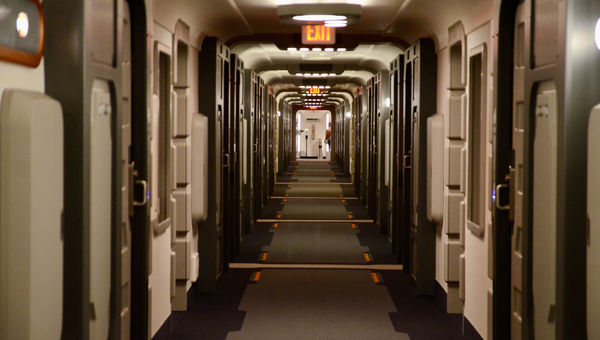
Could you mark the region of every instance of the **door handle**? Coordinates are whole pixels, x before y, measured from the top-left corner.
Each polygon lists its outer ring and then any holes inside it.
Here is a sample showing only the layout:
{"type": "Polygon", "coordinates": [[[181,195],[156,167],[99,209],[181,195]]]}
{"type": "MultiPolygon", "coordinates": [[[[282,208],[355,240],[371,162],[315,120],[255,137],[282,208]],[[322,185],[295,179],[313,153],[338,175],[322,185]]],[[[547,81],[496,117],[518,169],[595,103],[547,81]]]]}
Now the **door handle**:
{"type": "Polygon", "coordinates": [[[222,156],[224,157],[223,161],[223,165],[221,165],[225,168],[228,168],[230,164],[230,155],[227,153],[226,153],[222,156]]]}
{"type": "Polygon", "coordinates": [[[503,189],[507,189],[509,188],[509,184],[503,183],[496,185],[496,196],[495,205],[498,210],[510,210],[510,204],[502,205],[500,203],[501,199],[501,194],[500,194],[503,189]]]}
{"type": "Polygon", "coordinates": [[[514,210],[515,181],[515,169],[509,166],[509,173],[505,177],[506,183],[503,183],[496,185],[496,198],[495,207],[499,210],[509,211],[509,220],[514,221],[514,210]],[[508,189],[509,194],[508,203],[504,205],[501,205],[501,191],[504,189],[508,189]]]}
{"type": "Polygon", "coordinates": [[[413,165],[409,164],[410,158],[410,154],[405,154],[407,155],[403,155],[402,160],[402,165],[404,169],[411,169],[413,165]]]}
{"type": "Polygon", "coordinates": [[[143,194],[143,199],[141,202],[139,201],[134,200],[133,202],[133,206],[144,206],[146,205],[148,200],[147,195],[147,181],[145,180],[135,180],[135,185],[140,185],[142,186],[143,194]]]}

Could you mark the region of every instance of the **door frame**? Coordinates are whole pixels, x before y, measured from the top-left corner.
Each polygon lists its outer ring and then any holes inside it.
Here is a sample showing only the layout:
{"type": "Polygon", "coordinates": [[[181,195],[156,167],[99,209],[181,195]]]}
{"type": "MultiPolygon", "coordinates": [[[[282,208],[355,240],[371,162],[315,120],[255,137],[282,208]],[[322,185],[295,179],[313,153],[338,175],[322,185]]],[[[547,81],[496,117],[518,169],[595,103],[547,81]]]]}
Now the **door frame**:
{"type": "MultiPolygon", "coordinates": [[[[148,29],[147,10],[144,0],[127,0],[130,7],[131,31],[131,80],[132,158],[136,165],[139,179],[149,180],[151,167],[149,163],[150,145],[149,138],[147,108],[151,107],[152,97],[148,80],[150,71],[147,65],[152,65],[152,38],[147,36],[148,29]]],[[[134,207],[134,215],[131,226],[132,230],[131,237],[131,339],[146,338],[150,332],[149,321],[148,263],[149,259],[148,239],[150,236],[150,213],[149,204],[134,207]]]]}

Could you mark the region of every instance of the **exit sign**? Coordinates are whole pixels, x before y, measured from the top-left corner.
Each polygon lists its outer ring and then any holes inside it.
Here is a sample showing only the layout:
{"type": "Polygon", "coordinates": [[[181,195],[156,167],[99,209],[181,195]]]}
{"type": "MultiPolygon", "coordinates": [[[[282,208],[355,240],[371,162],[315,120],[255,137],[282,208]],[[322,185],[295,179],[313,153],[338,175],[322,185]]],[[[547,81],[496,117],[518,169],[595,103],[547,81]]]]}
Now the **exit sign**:
{"type": "Polygon", "coordinates": [[[335,28],[331,27],[327,27],[323,25],[304,25],[302,28],[302,43],[306,45],[331,45],[335,44],[336,40],[335,32],[335,28]]]}
{"type": "Polygon", "coordinates": [[[321,94],[321,89],[319,88],[310,88],[309,91],[310,94],[321,94]]]}

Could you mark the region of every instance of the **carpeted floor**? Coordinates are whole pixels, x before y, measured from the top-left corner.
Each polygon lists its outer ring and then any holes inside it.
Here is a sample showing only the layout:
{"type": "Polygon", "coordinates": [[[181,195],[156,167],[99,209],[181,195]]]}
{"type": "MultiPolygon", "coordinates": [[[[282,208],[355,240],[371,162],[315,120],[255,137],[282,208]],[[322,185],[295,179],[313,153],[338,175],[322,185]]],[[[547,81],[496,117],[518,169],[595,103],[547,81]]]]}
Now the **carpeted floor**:
{"type": "Polygon", "coordinates": [[[350,224],[338,223],[308,223],[304,224],[296,223],[279,223],[270,245],[262,248],[268,254],[267,263],[339,264],[365,264],[364,253],[370,250],[366,247],[362,247],[356,236],[358,230],[352,228],[350,224]]]}
{"type": "MultiPolygon", "coordinates": [[[[190,309],[185,312],[174,312],[154,339],[159,340],[226,339],[230,340],[247,339],[339,339],[462,340],[462,316],[445,314],[439,297],[425,297],[416,295],[409,275],[397,270],[373,271],[367,267],[361,270],[317,269],[230,269],[221,275],[215,294],[196,293],[194,285],[190,291],[190,309]],[[250,281],[258,277],[257,283],[250,281]]],[[[388,239],[374,223],[353,223],[348,214],[354,219],[369,218],[367,209],[357,200],[342,199],[338,196],[354,197],[353,185],[282,184],[275,187],[275,195],[283,198],[270,200],[263,208],[261,218],[292,219],[349,219],[348,223],[330,223],[313,221],[304,223],[253,223],[250,233],[244,235],[236,261],[273,264],[354,264],[367,265],[365,252],[369,253],[373,264],[397,264],[388,239]],[[298,197],[328,197],[334,199],[292,199],[298,197]]],[[[291,182],[327,182],[338,178],[330,174],[340,169],[328,162],[297,162],[289,167],[286,179],[291,182]],[[302,171],[312,175],[301,175],[302,171]]]]}
{"type": "Polygon", "coordinates": [[[389,313],[395,310],[394,306],[385,287],[374,283],[368,271],[330,270],[264,270],[257,284],[248,286],[240,304],[239,309],[247,311],[241,331],[230,332],[226,339],[230,340],[245,339],[277,340],[282,339],[371,339],[375,340],[388,339],[410,339],[406,334],[396,332],[389,318],[389,313]]]}

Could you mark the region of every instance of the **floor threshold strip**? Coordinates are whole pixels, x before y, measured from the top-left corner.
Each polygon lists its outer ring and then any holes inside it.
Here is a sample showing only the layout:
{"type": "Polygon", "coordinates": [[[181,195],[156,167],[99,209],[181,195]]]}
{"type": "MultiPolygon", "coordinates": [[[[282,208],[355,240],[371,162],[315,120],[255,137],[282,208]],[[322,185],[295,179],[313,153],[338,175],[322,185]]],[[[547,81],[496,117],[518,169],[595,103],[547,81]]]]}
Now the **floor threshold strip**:
{"type": "Polygon", "coordinates": [[[354,185],[353,183],[349,182],[275,182],[275,185],[354,185]]]}
{"type": "Polygon", "coordinates": [[[284,172],[284,175],[298,176],[309,175],[311,176],[322,175],[327,178],[335,176],[342,176],[346,175],[342,173],[320,172],[284,172]]]}
{"type": "Polygon", "coordinates": [[[271,263],[229,263],[229,268],[232,269],[326,269],[347,270],[394,271],[403,270],[403,264],[295,264],[289,264],[281,263],[283,264],[271,263]]]}
{"type": "Polygon", "coordinates": [[[360,198],[356,197],[341,197],[331,196],[327,197],[309,196],[272,196],[269,198],[274,199],[300,199],[321,200],[357,200],[360,198]]]}
{"type": "Polygon", "coordinates": [[[311,219],[257,219],[256,222],[259,223],[273,223],[277,222],[282,223],[372,223],[375,221],[372,219],[351,219],[353,220],[346,219],[325,219],[321,220],[311,219]]]}

